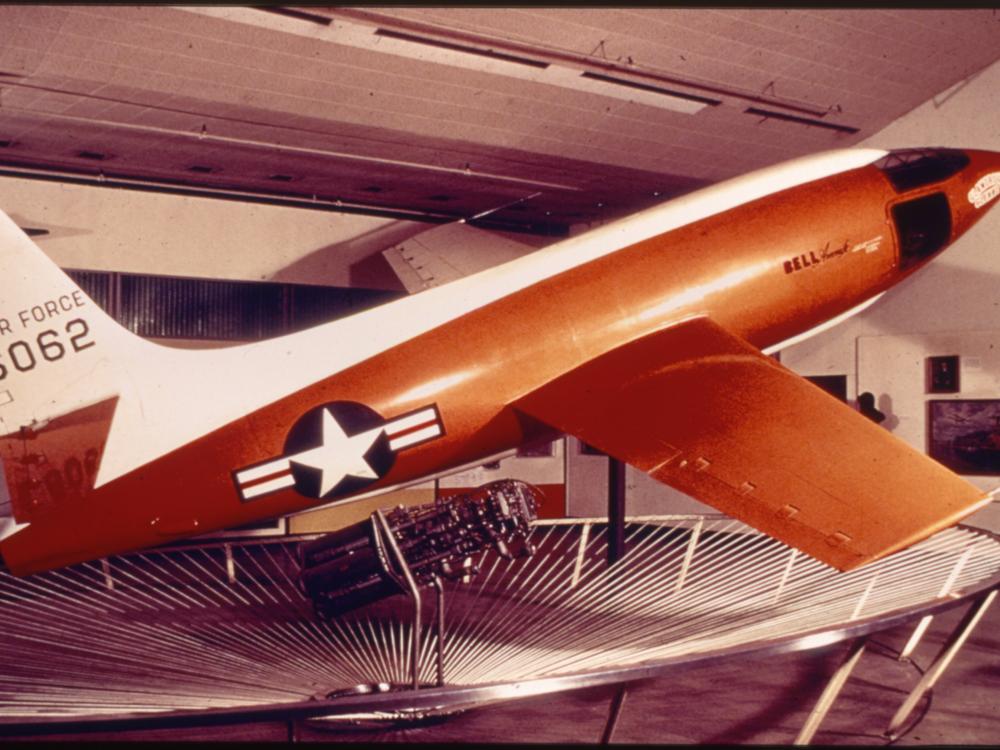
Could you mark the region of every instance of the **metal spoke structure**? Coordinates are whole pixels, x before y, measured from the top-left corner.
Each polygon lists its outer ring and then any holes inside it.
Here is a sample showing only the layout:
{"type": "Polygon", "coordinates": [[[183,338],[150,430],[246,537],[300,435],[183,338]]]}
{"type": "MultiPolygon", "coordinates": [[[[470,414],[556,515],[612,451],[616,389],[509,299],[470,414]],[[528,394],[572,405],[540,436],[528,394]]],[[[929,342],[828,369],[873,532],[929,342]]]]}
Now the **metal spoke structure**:
{"type": "Polygon", "coordinates": [[[417,672],[421,689],[412,689],[413,611],[401,594],[333,619],[320,618],[297,586],[296,538],[286,537],[180,547],[133,553],[19,579],[0,571],[0,733],[16,734],[18,728],[115,719],[215,717],[215,721],[330,715],[353,716],[395,711],[455,708],[551,691],[653,676],[678,667],[751,652],[808,649],[881,630],[988,593],[1000,579],[1000,543],[993,535],[968,527],[951,528],[911,548],[850,573],[839,573],[737,522],[717,516],[634,517],[625,524],[626,557],[609,567],[607,520],[537,521],[531,535],[535,556],[508,560],[489,550],[477,561],[481,572],[471,583],[446,586],[443,686],[437,686],[439,651],[432,607],[425,611],[417,672]],[[394,686],[390,692],[359,688],[382,684],[394,686]]]}

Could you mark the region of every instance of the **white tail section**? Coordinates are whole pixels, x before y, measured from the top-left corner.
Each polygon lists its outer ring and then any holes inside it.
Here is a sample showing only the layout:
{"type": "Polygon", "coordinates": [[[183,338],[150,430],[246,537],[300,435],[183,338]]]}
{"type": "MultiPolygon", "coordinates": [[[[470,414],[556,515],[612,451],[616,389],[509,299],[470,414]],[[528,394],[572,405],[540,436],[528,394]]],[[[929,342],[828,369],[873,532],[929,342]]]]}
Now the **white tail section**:
{"type": "Polygon", "coordinates": [[[148,344],[116,323],[65,274],[46,255],[7,215],[0,211],[0,429],[3,435],[27,426],[42,424],[50,419],[117,394],[124,375],[123,362],[148,344]]]}

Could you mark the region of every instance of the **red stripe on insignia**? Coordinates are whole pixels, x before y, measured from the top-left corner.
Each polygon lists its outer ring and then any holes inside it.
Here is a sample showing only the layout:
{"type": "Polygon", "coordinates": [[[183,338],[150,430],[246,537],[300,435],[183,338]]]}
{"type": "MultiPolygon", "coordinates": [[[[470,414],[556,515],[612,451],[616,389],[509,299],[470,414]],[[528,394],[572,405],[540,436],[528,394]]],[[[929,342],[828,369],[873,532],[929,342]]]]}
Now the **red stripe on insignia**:
{"type": "Polygon", "coordinates": [[[239,484],[240,489],[247,489],[271,480],[287,475],[291,473],[290,469],[286,468],[276,472],[247,481],[239,484]]]}
{"type": "Polygon", "coordinates": [[[391,439],[395,440],[401,438],[430,426],[439,424],[439,420],[435,417],[421,423],[410,426],[405,429],[390,434],[391,439]]]}

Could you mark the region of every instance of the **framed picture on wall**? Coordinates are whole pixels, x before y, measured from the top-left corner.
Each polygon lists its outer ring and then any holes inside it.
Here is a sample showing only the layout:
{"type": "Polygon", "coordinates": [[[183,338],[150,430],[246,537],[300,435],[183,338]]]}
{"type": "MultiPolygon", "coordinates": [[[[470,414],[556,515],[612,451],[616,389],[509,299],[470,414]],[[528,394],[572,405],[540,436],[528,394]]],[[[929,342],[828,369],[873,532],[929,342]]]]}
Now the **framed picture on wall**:
{"type": "Polygon", "coordinates": [[[958,393],[960,389],[959,384],[959,355],[949,355],[947,356],[933,356],[927,358],[927,393],[958,393]]]}
{"type": "Polygon", "coordinates": [[[958,399],[954,400],[929,400],[929,420],[928,439],[930,456],[959,474],[1000,476],[1000,399],[958,399]]]}

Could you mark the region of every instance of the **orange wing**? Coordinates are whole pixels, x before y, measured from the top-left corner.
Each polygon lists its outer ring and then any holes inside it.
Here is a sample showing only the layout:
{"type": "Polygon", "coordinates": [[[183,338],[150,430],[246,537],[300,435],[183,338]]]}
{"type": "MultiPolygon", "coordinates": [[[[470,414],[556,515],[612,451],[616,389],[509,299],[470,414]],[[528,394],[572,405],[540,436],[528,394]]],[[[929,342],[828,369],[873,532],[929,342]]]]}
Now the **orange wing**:
{"type": "Polygon", "coordinates": [[[989,496],[707,318],[692,319],[623,346],[572,370],[511,404],[514,408],[575,436],[674,487],[834,567],[846,571],[914,543],[954,523],[989,502],[989,496]]]}

